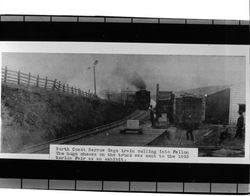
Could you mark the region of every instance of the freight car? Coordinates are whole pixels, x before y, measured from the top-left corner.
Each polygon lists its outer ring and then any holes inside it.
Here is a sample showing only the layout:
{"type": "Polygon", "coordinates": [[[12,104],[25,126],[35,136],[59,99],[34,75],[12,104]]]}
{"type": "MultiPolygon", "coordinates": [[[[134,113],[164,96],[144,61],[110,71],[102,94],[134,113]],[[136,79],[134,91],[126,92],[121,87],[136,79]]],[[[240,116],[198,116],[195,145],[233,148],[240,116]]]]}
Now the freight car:
{"type": "Polygon", "coordinates": [[[150,96],[150,92],[144,89],[142,90],[136,91],[135,94],[135,103],[137,108],[141,110],[147,110],[149,108],[150,104],[151,97],[150,96]]]}
{"type": "Polygon", "coordinates": [[[167,116],[165,117],[168,119],[165,119],[166,123],[174,124],[174,116],[173,114],[175,94],[171,91],[160,91],[159,88],[159,84],[157,84],[156,89],[156,121],[158,122],[159,117],[167,116]]]}
{"type": "Polygon", "coordinates": [[[197,128],[200,124],[202,121],[203,114],[204,110],[203,105],[203,100],[201,97],[189,96],[191,95],[187,96],[186,95],[175,99],[175,112],[174,110],[175,116],[175,123],[184,128],[189,124],[191,123],[192,124],[197,128]]]}

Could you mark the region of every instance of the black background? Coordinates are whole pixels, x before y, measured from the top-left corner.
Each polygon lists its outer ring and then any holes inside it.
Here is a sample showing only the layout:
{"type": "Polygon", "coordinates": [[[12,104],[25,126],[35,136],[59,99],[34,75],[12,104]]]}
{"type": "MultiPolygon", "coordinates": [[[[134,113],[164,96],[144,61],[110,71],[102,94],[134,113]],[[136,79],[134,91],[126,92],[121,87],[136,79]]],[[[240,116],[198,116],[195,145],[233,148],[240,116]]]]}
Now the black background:
{"type": "MultiPolygon", "coordinates": [[[[144,24],[97,23],[92,23],[56,22],[0,22],[0,41],[73,41],[77,42],[81,41],[98,42],[126,42],[151,43],[214,44],[250,45],[249,32],[249,26],[233,25],[202,25],[180,24],[144,24]]],[[[165,163],[130,163],[108,162],[86,162],[64,161],[37,160],[0,159],[0,178],[22,178],[57,179],[92,180],[133,181],[184,182],[245,183],[249,183],[249,165],[225,164],[205,164],[165,163]]]]}

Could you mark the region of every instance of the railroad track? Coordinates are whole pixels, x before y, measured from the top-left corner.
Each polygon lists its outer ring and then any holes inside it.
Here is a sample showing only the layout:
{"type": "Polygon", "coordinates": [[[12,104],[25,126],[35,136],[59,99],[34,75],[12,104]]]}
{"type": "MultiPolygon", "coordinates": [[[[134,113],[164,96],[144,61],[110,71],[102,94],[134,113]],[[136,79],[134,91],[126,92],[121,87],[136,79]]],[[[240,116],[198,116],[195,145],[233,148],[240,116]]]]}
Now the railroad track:
{"type": "Polygon", "coordinates": [[[124,125],[128,119],[144,119],[148,116],[148,112],[146,111],[140,111],[138,110],[121,120],[116,121],[105,125],[100,126],[90,129],[79,132],[72,134],[71,135],[56,139],[36,145],[33,145],[28,147],[21,151],[21,153],[36,153],[43,152],[49,149],[50,144],[66,144],[80,139],[86,137],[100,133],[106,131],[110,129],[124,125]]]}

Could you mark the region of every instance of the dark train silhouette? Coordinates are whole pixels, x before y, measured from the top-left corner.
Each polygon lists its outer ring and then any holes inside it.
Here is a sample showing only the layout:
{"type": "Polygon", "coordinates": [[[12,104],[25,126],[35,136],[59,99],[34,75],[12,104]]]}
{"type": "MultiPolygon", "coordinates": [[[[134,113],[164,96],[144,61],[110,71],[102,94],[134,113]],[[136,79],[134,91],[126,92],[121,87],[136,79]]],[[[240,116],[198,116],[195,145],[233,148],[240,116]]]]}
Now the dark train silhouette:
{"type": "Polygon", "coordinates": [[[125,90],[127,91],[121,91],[120,93],[116,92],[108,93],[106,96],[108,100],[121,104],[122,104],[125,106],[132,107],[136,107],[134,108],[142,110],[146,110],[149,108],[150,104],[151,97],[150,96],[150,91],[144,90],[146,89],[140,89],[142,90],[135,91],[131,91],[125,90]]]}
{"type": "Polygon", "coordinates": [[[149,108],[150,104],[151,97],[150,96],[150,91],[145,90],[145,89],[137,91],[135,93],[135,103],[137,108],[141,110],[147,110],[149,108]]]}

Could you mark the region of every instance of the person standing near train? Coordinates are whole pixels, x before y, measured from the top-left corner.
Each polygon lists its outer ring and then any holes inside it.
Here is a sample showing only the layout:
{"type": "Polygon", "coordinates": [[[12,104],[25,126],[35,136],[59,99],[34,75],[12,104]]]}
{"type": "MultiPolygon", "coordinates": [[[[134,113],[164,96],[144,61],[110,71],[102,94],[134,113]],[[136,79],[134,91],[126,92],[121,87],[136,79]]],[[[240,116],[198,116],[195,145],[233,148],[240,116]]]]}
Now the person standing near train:
{"type": "Polygon", "coordinates": [[[149,109],[150,113],[150,117],[151,125],[153,128],[155,125],[155,115],[152,105],[150,105],[149,109]]]}
{"type": "Polygon", "coordinates": [[[189,113],[185,122],[187,131],[186,132],[186,139],[189,140],[189,137],[193,142],[194,140],[193,132],[194,128],[194,123],[192,121],[192,115],[190,114],[189,113]]]}
{"type": "Polygon", "coordinates": [[[240,138],[244,137],[243,136],[244,123],[244,119],[243,112],[239,112],[239,116],[240,115],[237,121],[237,126],[236,124],[237,128],[236,133],[235,135],[235,138],[239,137],[240,138]]]}

